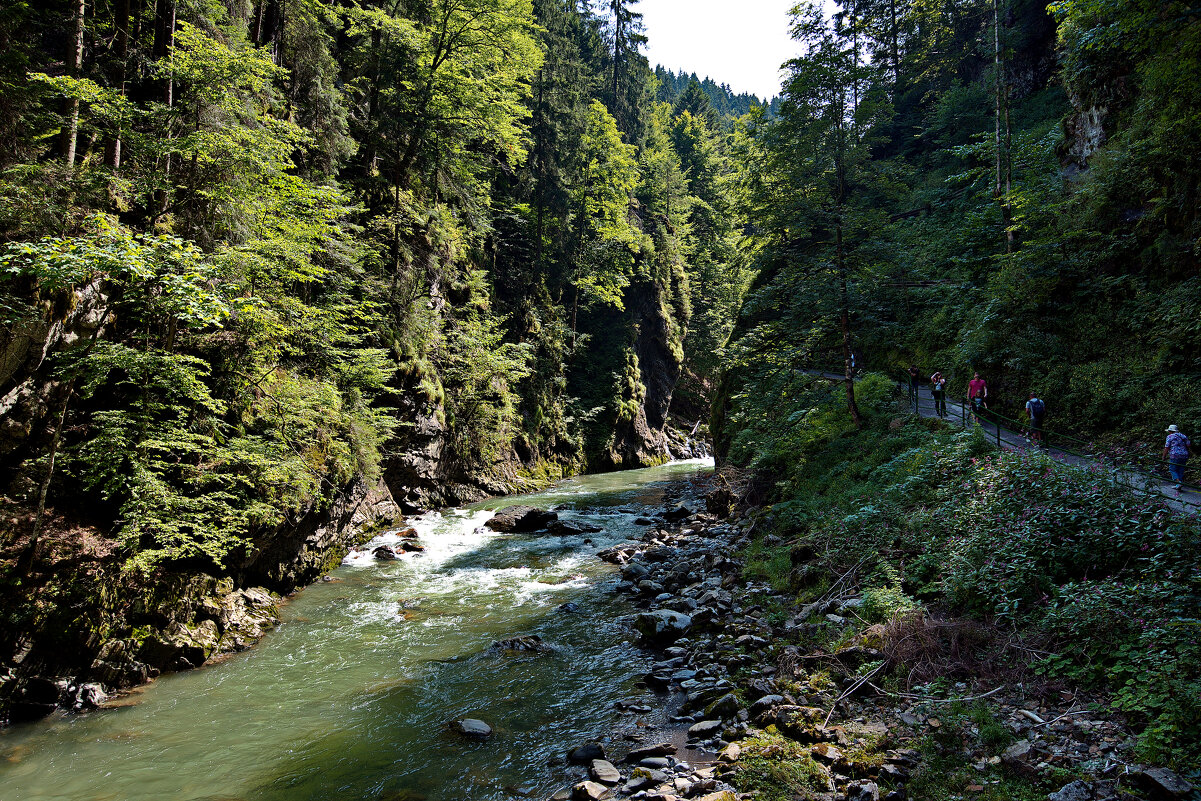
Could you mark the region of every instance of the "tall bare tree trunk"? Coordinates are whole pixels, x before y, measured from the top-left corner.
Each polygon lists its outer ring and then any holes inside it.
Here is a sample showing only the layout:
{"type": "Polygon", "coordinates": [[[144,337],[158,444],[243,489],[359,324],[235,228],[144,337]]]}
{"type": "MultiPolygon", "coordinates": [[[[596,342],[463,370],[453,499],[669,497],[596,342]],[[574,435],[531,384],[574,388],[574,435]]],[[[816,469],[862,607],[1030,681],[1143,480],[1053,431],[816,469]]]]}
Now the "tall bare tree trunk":
{"type": "MultiPolygon", "coordinates": [[[[116,65],[114,72],[114,82],[120,95],[125,97],[127,89],[127,67],[129,44],[130,0],[117,0],[114,11],[116,39],[114,44],[116,65]]],[[[121,152],[122,144],[120,129],[108,135],[105,142],[105,164],[115,170],[121,166],[121,152]]]]}
{"type": "Polygon", "coordinates": [[[862,419],[855,396],[854,375],[854,365],[849,314],[848,270],[845,255],[843,233],[843,212],[846,193],[846,152],[848,147],[845,108],[845,96],[839,87],[839,119],[835,160],[837,187],[835,203],[836,263],[839,285],[839,320],[844,360],[844,384],[849,414],[856,429],[862,429],[862,419]]]}
{"type": "Polygon", "coordinates": [[[1000,0],[993,0],[994,24],[995,113],[994,140],[996,158],[995,169],[995,181],[993,195],[999,202],[1005,231],[1006,253],[1011,254],[1014,248],[1014,233],[1012,225],[1012,210],[1010,204],[1010,172],[1008,167],[1009,155],[1009,128],[1008,85],[1005,79],[1005,68],[1000,40],[1000,0]],[[1004,124],[1004,135],[1001,133],[1004,124]]]}
{"type": "MultiPolygon", "coordinates": [[[[75,165],[79,123],[79,110],[80,104],[78,98],[71,98],[66,101],[65,113],[66,123],[62,131],[62,149],[65,163],[69,166],[75,165]]],[[[67,75],[76,78],[81,74],[83,61],[86,0],[76,0],[74,20],[75,28],[73,46],[67,65],[67,75]]]]}
{"type": "Polygon", "coordinates": [[[891,57],[894,82],[894,95],[896,89],[900,84],[899,61],[899,37],[897,15],[897,0],[890,0],[891,37],[891,57]]]}

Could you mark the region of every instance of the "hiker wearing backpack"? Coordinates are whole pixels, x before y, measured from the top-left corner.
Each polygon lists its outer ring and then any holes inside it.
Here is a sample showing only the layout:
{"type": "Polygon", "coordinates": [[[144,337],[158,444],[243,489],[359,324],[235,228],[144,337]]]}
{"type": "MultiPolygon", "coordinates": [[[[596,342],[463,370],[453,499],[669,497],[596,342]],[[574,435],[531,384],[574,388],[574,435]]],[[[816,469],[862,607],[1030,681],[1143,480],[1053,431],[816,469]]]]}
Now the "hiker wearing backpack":
{"type": "Polygon", "coordinates": [[[918,397],[918,392],[920,381],[920,374],[918,369],[915,365],[908,368],[909,384],[909,395],[910,399],[918,397]]]}
{"type": "Polygon", "coordinates": [[[1030,438],[1036,447],[1041,446],[1043,436],[1042,432],[1043,422],[1046,410],[1045,403],[1037,397],[1035,393],[1031,392],[1025,407],[1030,423],[1030,438]]]}
{"type": "Polygon", "coordinates": [[[947,417],[946,396],[946,379],[941,372],[936,372],[931,377],[931,389],[935,404],[935,411],[937,416],[942,417],[947,417]]]}
{"type": "Polygon", "coordinates": [[[979,422],[981,412],[987,408],[987,397],[988,393],[986,381],[981,378],[979,373],[975,371],[973,379],[968,384],[967,397],[971,407],[974,418],[979,422]]]}
{"type": "Polygon", "coordinates": [[[1162,457],[1168,461],[1171,477],[1176,482],[1174,488],[1178,493],[1181,489],[1184,479],[1184,469],[1190,454],[1191,443],[1188,437],[1180,431],[1177,425],[1173,424],[1166,429],[1167,435],[1162,457]]]}

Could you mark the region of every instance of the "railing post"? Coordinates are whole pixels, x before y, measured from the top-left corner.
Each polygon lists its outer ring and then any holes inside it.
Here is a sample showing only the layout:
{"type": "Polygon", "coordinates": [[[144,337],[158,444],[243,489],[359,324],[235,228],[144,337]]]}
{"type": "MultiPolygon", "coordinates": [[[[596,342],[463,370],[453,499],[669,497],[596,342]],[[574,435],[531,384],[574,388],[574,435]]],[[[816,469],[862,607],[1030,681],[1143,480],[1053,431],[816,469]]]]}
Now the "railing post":
{"type": "Polygon", "coordinates": [[[996,421],[994,424],[996,433],[997,446],[999,451],[1001,448],[1001,429],[1000,422],[996,421]]]}

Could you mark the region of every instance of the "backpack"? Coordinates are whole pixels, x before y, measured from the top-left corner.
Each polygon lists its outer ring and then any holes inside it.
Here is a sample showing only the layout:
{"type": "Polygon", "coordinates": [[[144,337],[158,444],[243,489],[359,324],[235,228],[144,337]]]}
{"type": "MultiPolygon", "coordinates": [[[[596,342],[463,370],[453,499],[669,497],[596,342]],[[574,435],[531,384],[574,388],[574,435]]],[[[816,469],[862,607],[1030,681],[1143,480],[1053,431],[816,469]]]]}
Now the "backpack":
{"type": "Polygon", "coordinates": [[[1040,399],[1035,398],[1029,401],[1031,417],[1035,419],[1041,419],[1045,413],[1045,403],[1040,399]]]}

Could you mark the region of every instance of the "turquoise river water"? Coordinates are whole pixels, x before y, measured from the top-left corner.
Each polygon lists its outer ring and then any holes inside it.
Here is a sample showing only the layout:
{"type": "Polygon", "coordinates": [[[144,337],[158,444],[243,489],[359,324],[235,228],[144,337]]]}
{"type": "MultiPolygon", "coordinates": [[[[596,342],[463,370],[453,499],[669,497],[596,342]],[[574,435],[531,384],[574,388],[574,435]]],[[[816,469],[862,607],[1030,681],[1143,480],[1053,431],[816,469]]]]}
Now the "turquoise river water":
{"type": "Polygon", "coordinates": [[[546,492],[497,500],[411,519],[428,550],[390,563],[371,559],[370,548],[398,538],[384,533],[332,573],[334,580],[306,588],[283,606],[283,623],[253,649],[199,670],[162,677],[114,708],[0,730],[0,799],[6,801],[332,801],[336,799],[431,801],[542,798],[565,782],[563,766],[550,764],[567,749],[629,724],[613,701],[640,695],[634,684],[649,663],[614,619],[628,610],[611,591],[617,571],[596,558],[595,552],[643,533],[634,518],[662,509],[664,492],[676,481],[710,469],[711,463],[696,461],[564,481],[546,492]],[[556,508],[564,519],[582,519],[604,527],[601,534],[561,537],[543,533],[502,535],[481,527],[495,509],[518,503],[556,508]],[[549,654],[504,654],[489,649],[492,641],[523,634],[538,634],[555,649],[549,654]],[[447,730],[449,720],[478,716],[493,725],[497,735],[483,743],[466,742],[447,730]],[[569,600],[579,607],[573,612],[558,609],[569,600]]]}

